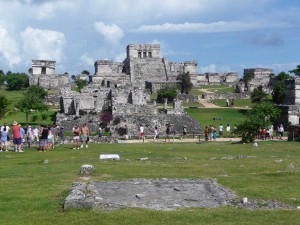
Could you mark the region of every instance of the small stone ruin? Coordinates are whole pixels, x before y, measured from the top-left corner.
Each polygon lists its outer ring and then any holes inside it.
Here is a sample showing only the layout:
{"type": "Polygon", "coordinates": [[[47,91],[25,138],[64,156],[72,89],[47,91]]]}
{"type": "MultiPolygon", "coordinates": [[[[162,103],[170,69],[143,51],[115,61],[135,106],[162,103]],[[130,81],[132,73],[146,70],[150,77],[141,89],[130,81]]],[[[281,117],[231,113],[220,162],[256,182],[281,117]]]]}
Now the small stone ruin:
{"type": "Polygon", "coordinates": [[[123,208],[141,208],[157,210],[173,210],[183,208],[198,207],[211,208],[228,205],[236,196],[233,192],[217,184],[216,181],[209,179],[170,179],[165,178],[161,179],[134,179],[122,181],[93,181],[89,184],[78,182],[74,183],[72,188],[64,203],[64,209],[90,207],[94,209],[102,208],[112,210],[123,208]]]}

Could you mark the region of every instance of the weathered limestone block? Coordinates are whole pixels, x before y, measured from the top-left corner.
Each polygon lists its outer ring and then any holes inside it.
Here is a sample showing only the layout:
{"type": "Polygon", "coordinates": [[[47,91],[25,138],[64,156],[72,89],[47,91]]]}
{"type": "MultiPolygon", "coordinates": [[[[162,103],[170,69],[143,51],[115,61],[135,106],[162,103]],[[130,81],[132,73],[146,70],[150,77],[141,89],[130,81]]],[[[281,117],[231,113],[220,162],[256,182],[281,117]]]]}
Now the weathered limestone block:
{"type": "Polygon", "coordinates": [[[94,166],[86,164],[81,166],[80,174],[85,175],[90,175],[92,174],[94,170],[94,166]]]}

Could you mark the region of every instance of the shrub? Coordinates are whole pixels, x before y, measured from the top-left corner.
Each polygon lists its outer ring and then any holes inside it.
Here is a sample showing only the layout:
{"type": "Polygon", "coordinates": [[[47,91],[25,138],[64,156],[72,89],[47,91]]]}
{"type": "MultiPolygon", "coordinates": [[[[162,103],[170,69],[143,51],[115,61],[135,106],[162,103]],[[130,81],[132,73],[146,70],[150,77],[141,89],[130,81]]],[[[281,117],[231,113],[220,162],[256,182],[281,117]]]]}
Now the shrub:
{"type": "Polygon", "coordinates": [[[33,115],[31,119],[32,122],[36,122],[38,119],[38,115],[33,115]]]}
{"type": "Polygon", "coordinates": [[[157,92],[157,101],[161,103],[163,103],[165,98],[169,99],[168,100],[168,102],[172,102],[175,97],[176,99],[177,93],[177,89],[176,85],[165,85],[164,87],[157,92]]]}
{"type": "Polygon", "coordinates": [[[48,114],[44,113],[42,113],[41,116],[42,120],[46,120],[48,118],[48,114]]]}

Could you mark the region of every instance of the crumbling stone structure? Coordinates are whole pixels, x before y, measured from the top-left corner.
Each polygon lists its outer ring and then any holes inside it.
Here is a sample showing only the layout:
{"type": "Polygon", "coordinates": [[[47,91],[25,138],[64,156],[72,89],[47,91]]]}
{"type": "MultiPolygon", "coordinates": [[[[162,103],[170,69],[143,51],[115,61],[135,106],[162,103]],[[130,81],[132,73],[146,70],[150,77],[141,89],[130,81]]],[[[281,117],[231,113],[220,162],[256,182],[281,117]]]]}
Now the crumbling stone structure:
{"type": "Polygon", "coordinates": [[[282,120],[285,125],[289,124],[294,125],[299,125],[300,123],[300,78],[296,77],[293,78],[285,81],[286,85],[285,99],[283,104],[281,105],[280,106],[283,112],[282,115],[282,120]]]}
{"type": "Polygon", "coordinates": [[[29,81],[30,85],[37,85],[49,90],[58,89],[63,86],[69,83],[68,76],[69,75],[57,75],[55,72],[55,67],[56,61],[44,60],[32,60],[32,73],[30,77],[29,76],[29,81]]]}
{"type": "Polygon", "coordinates": [[[197,75],[197,62],[193,61],[181,62],[170,62],[165,58],[160,57],[160,44],[131,44],[127,46],[127,58],[122,62],[114,62],[110,60],[99,60],[95,62],[95,74],[90,76],[89,80],[95,85],[105,87],[117,87],[129,85],[144,87],[146,82],[151,84],[153,81],[155,84],[167,82],[175,82],[178,75],[182,73],[188,72],[193,76],[197,75]]]}
{"type": "Polygon", "coordinates": [[[192,76],[192,82],[194,86],[217,85],[222,85],[224,84],[233,86],[237,84],[239,80],[238,75],[239,74],[234,72],[230,72],[228,73],[210,73],[200,74],[196,76],[192,76]]]}
{"type": "Polygon", "coordinates": [[[271,93],[272,89],[272,77],[273,71],[272,69],[264,68],[246,68],[248,69],[244,69],[244,77],[246,74],[250,74],[252,78],[246,85],[244,82],[240,83],[239,84],[238,90],[241,92],[246,91],[244,90],[251,92],[256,88],[260,88],[265,92],[269,94],[271,93]]]}

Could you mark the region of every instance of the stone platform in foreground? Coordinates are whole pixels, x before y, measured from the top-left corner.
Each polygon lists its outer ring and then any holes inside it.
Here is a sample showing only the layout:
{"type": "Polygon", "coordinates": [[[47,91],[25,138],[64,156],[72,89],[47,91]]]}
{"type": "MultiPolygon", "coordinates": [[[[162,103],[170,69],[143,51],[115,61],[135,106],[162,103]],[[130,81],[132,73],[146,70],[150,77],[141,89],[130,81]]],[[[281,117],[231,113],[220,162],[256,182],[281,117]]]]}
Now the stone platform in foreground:
{"type": "Polygon", "coordinates": [[[158,210],[173,210],[181,208],[198,207],[203,207],[207,208],[228,205],[236,197],[234,193],[227,189],[217,184],[214,180],[208,179],[136,179],[121,181],[93,181],[87,185],[85,183],[79,182],[74,183],[73,187],[65,201],[64,208],[77,208],[90,207],[94,209],[101,208],[112,210],[122,208],[142,208],[158,210]]]}

